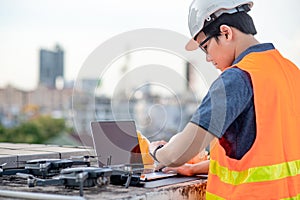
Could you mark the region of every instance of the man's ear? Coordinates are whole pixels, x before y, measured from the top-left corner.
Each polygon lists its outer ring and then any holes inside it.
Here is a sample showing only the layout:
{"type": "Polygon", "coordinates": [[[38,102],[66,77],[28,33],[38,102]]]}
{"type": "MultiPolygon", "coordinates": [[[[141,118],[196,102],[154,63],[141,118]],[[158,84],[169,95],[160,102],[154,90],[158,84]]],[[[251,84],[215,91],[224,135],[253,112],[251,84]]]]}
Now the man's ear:
{"type": "Polygon", "coordinates": [[[231,40],[233,35],[232,36],[233,33],[232,28],[230,26],[226,25],[222,25],[221,24],[220,29],[221,34],[224,34],[227,40],[231,40]]]}

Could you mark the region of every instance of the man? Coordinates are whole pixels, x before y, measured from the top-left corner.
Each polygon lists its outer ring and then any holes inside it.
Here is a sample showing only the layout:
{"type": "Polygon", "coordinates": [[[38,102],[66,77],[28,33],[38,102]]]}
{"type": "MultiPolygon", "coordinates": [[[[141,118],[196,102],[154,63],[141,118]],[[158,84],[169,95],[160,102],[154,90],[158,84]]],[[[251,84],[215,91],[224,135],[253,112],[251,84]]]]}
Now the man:
{"type": "Polygon", "coordinates": [[[210,88],[208,93],[184,130],[173,137],[165,145],[163,141],[151,142],[149,149],[154,158],[163,165],[173,167],[181,166],[209,144],[213,137],[218,138],[210,145],[211,149],[210,155],[209,174],[206,195],[207,199],[300,199],[300,193],[300,70],[292,63],[280,54],[271,43],[260,44],[255,38],[256,30],[251,17],[246,13],[253,7],[253,2],[248,0],[194,0],[190,6],[189,21],[190,32],[193,38],[186,46],[186,50],[194,50],[199,47],[206,55],[206,60],[222,71],[220,75],[210,88]]]}

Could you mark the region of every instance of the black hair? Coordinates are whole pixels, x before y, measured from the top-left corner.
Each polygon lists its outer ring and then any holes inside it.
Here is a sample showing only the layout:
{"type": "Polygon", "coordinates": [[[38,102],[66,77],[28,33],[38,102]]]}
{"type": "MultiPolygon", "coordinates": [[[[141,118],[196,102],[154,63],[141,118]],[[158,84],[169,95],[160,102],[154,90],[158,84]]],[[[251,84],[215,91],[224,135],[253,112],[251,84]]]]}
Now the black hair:
{"type": "Polygon", "coordinates": [[[220,34],[220,26],[223,25],[227,25],[233,27],[246,34],[250,34],[255,35],[257,32],[251,16],[246,13],[247,12],[241,11],[243,12],[238,12],[231,14],[225,13],[223,14],[210,24],[206,25],[206,22],[204,25],[203,31],[205,35],[210,36],[215,36],[217,40],[217,38],[220,34]]]}

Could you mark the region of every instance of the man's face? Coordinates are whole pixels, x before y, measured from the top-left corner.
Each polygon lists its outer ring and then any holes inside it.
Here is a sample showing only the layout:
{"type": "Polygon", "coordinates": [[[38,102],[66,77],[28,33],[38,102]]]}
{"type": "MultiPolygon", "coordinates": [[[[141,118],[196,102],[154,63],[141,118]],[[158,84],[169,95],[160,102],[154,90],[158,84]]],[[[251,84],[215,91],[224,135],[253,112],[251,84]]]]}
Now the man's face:
{"type": "Polygon", "coordinates": [[[207,62],[211,62],[217,69],[223,70],[228,67],[231,66],[234,60],[234,53],[233,46],[231,40],[228,40],[228,34],[226,37],[226,32],[220,32],[220,36],[218,36],[218,42],[215,37],[211,37],[207,36],[202,32],[200,32],[196,39],[197,43],[202,44],[199,46],[206,54],[206,58],[207,62]]]}

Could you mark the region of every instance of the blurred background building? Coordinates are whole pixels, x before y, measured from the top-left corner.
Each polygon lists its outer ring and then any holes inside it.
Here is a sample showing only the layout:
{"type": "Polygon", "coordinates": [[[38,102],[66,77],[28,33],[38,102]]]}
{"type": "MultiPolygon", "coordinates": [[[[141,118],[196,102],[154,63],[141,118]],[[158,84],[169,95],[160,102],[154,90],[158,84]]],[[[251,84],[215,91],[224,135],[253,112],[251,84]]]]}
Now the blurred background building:
{"type": "Polygon", "coordinates": [[[39,59],[40,57],[39,70],[40,70],[39,75],[39,85],[41,85],[50,88],[55,88],[56,86],[56,82],[58,78],[64,79],[64,52],[61,47],[57,44],[54,50],[40,49],[40,54],[39,59]]]}

